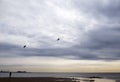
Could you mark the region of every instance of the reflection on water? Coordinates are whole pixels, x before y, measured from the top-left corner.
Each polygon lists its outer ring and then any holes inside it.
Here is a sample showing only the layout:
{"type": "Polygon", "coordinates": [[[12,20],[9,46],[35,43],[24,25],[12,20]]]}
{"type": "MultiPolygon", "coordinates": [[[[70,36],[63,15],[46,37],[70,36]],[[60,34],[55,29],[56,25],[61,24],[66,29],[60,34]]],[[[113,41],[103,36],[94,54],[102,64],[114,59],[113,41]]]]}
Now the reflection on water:
{"type": "MultiPolygon", "coordinates": [[[[14,73],[16,72],[12,73],[12,77],[64,77],[62,78],[67,77],[74,77],[78,78],[78,80],[83,79],[82,81],[79,82],[120,82],[120,73],[33,73],[35,72],[29,73],[14,73]],[[84,78],[80,78],[80,79],[77,77],[100,77],[102,78],[91,78],[87,79],[87,78],[86,79],[85,81],[84,78]],[[106,78],[108,79],[105,79],[106,78]]],[[[0,77],[9,77],[9,73],[0,73],[0,77]]]]}
{"type": "Polygon", "coordinates": [[[114,80],[110,79],[98,78],[79,78],[75,81],[78,82],[117,82],[114,80]]]}
{"type": "Polygon", "coordinates": [[[107,79],[95,79],[95,82],[117,82],[115,80],[107,79]]]}

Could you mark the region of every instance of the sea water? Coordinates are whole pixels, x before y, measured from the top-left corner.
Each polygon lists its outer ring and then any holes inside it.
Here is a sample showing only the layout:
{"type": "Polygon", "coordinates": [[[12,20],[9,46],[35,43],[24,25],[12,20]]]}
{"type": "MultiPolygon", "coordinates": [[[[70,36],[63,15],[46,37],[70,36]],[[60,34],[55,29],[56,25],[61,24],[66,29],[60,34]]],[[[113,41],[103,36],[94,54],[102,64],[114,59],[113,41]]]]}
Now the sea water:
{"type": "MultiPolygon", "coordinates": [[[[115,82],[120,82],[120,73],[54,73],[40,72],[33,72],[21,73],[17,73],[13,72],[12,75],[12,77],[100,77],[108,79],[113,79],[117,81],[115,82]]],[[[9,77],[9,73],[0,73],[0,77],[9,77]]]]}

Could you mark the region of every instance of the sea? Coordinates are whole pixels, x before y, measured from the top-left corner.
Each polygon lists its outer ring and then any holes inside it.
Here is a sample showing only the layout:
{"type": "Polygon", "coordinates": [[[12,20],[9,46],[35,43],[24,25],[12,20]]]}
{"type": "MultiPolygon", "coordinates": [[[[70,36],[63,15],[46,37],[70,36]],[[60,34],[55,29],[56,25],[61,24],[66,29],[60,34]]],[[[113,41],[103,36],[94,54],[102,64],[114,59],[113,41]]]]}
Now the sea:
{"type": "MultiPolygon", "coordinates": [[[[61,73],[56,72],[52,73],[52,72],[47,73],[49,72],[34,72],[20,73],[13,72],[12,75],[12,77],[64,77],[62,78],[67,77],[100,77],[108,79],[112,79],[116,81],[116,82],[120,82],[120,73],[63,73],[59,72],[61,73]]],[[[9,73],[0,73],[0,78],[5,77],[9,77],[9,73]]]]}

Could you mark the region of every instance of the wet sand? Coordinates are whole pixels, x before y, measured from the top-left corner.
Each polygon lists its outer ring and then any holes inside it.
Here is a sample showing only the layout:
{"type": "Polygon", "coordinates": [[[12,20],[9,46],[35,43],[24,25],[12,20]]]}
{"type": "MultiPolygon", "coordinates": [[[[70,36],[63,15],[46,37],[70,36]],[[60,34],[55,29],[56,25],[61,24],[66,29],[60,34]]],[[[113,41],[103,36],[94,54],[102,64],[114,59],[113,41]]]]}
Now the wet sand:
{"type": "Polygon", "coordinates": [[[0,82],[116,82],[114,80],[104,79],[97,79],[83,78],[78,78],[80,79],[76,78],[56,78],[52,77],[54,78],[50,77],[25,77],[19,78],[21,77],[17,78],[19,77],[6,78],[8,77],[4,78],[0,78],[0,82]]]}
{"type": "Polygon", "coordinates": [[[59,78],[45,77],[29,77],[19,78],[14,77],[10,78],[0,78],[0,82],[76,82],[75,79],[71,78],[59,78]]]}
{"type": "Polygon", "coordinates": [[[0,82],[116,82],[116,81],[111,79],[97,78],[62,78],[48,77],[14,77],[10,78],[4,77],[5,78],[0,78],[0,82]]]}
{"type": "Polygon", "coordinates": [[[80,82],[117,82],[115,80],[102,78],[80,78],[80,82]]]}

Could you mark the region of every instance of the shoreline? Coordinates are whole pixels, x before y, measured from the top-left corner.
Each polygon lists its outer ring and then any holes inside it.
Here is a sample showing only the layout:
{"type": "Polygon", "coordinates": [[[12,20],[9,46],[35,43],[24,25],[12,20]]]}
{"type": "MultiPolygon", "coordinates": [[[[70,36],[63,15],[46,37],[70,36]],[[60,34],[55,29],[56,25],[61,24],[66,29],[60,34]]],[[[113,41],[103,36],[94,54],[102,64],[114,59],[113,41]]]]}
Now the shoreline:
{"type": "Polygon", "coordinates": [[[70,78],[62,78],[48,77],[13,77],[9,78],[7,77],[3,77],[5,78],[0,78],[0,82],[77,82],[72,80],[74,79],[70,78]]]}
{"type": "Polygon", "coordinates": [[[0,77],[0,82],[117,82],[115,80],[102,78],[84,78],[80,77],[82,78],[72,77],[67,77],[69,78],[65,77],[67,78],[59,77],[2,77],[1,79],[0,77]]]}

